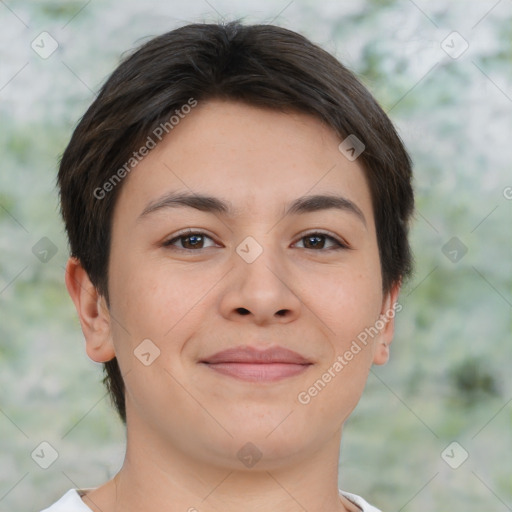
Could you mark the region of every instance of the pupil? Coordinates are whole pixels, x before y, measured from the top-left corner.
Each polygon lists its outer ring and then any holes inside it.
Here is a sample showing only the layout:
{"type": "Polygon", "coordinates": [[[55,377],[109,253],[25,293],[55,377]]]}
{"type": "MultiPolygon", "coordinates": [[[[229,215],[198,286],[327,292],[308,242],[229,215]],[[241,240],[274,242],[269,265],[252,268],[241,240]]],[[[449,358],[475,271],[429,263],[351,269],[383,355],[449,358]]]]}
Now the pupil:
{"type": "Polygon", "coordinates": [[[317,242],[318,243],[313,242],[312,245],[315,247],[321,245],[321,237],[319,236],[312,236],[308,237],[308,239],[311,243],[312,240],[316,240],[317,242]]]}
{"type": "Polygon", "coordinates": [[[190,245],[195,246],[196,246],[201,243],[200,242],[201,240],[200,241],[201,236],[195,235],[193,235],[186,238],[189,240],[190,245]]]}

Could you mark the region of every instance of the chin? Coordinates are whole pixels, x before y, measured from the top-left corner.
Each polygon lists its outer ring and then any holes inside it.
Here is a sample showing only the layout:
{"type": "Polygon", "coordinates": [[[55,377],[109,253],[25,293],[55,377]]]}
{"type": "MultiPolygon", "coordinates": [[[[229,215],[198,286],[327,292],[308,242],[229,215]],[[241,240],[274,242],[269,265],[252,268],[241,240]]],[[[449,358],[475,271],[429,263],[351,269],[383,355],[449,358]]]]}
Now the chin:
{"type": "MultiPolygon", "coordinates": [[[[293,460],[310,451],[314,451],[315,447],[307,445],[314,444],[314,432],[304,431],[302,427],[293,423],[285,424],[287,420],[283,420],[289,412],[281,416],[280,422],[273,423],[271,428],[266,424],[259,423],[255,425],[241,425],[236,429],[229,429],[233,437],[224,436],[215,443],[215,451],[220,458],[224,459],[224,464],[228,465],[233,469],[244,469],[244,465],[248,469],[268,470],[286,466],[293,460]]],[[[209,447],[210,451],[212,447],[210,438],[209,447]]]]}

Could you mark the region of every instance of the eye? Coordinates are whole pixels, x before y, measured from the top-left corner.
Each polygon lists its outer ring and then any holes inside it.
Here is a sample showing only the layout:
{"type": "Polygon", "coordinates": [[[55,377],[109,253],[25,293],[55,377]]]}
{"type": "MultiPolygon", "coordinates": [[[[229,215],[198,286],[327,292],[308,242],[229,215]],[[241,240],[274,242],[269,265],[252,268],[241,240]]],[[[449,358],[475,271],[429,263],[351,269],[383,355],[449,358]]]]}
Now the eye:
{"type": "MultiPolygon", "coordinates": [[[[204,232],[188,230],[184,233],[182,233],[162,243],[163,247],[173,247],[179,250],[196,250],[214,246],[215,244],[205,247],[204,243],[207,238],[213,242],[213,239],[204,232]],[[176,245],[178,242],[181,246],[176,245]]],[[[349,247],[346,243],[342,242],[333,236],[320,232],[313,232],[302,236],[299,240],[305,242],[305,249],[314,250],[324,249],[327,250],[333,250],[348,249],[349,247]],[[331,243],[331,247],[325,247],[327,239],[331,243]]]]}
{"type": "Polygon", "coordinates": [[[214,240],[203,232],[199,231],[192,231],[190,230],[166,241],[162,244],[165,247],[175,246],[177,249],[186,250],[205,249],[204,245],[205,239],[214,240]],[[181,247],[175,245],[177,241],[180,243],[181,247]]]}
{"type": "Polygon", "coordinates": [[[306,240],[305,249],[325,249],[325,239],[330,241],[335,245],[325,250],[334,250],[347,249],[349,248],[347,244],[339,240],[333,236],[320,232],[312,232],[301,237],[300,240],[306,240]]]}

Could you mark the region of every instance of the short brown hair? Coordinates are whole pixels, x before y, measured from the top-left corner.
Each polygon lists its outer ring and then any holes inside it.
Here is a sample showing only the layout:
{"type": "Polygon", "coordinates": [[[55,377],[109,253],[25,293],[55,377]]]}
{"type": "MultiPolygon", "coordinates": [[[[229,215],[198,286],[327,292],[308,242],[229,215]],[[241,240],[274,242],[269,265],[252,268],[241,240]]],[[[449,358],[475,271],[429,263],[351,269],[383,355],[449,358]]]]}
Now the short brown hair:
{"type": "MultiPolygon", "coordinates": [[[[244,25],[237,20],[226,23],[212,24],[200,23],[187,25],[151,39],[122,61],[102,87],[98,95],[77,126],[62,156],[58,176],[62,214],[69,240],[71,255],[79,259],[99,293],[104,296],[109,307],[108,282],[108,267],[113,210],[122,182],[100,198],[96,192],[121,168],[153,131],[192,98],[199,101],[217,98],[241,101],[264,108],[304,112],[323,120],[341,137],[356,136],[365,146],[360,157],[369,186],[373,203],[384,293],[412,272],[412,259],[408,238],[408,223],[414,206],[411,161],[389,118],[356,76],[330,54],[301,35],[285,28],[266,24],[244,25]]],[[[124,383],[115,357],[105,364],[105,383],[121,419],[126,422],[124,383]]]]}

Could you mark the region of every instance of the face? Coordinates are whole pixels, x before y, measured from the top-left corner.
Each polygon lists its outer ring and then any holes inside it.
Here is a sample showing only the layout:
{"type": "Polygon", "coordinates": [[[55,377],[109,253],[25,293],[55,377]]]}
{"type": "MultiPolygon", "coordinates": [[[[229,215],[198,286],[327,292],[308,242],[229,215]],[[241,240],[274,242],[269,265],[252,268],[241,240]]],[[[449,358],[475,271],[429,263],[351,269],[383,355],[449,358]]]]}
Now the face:
{"type": "Polygon", "coordinates": [[[125,380],[129,434],[154,440],[158,446],[178,450],[199,460],[229,467],[240,467],[243,453],[262,454],[258,467],[275,467],[283,461],[310,456],[340,434],[343,423],[360,399],[371,365],[387,360],[387,349],[382,343],[391,341],[394,320],[382,321],[382,316],[392,309],[397,290],[383,296],[378,248],[370,193],[361,164],[347,159],[337,148],[341,140],[331,129],[307,114],[274,112],[239,103],[216,100],[199,104],[125,179],[114,211],[109,272],[110,311],[109,334],[93,354],[97,361],[117,356],[125,380]],[[330,200],[305,201],[309,196],[330,196],[330,200]],[[215,200],[199,200],[204,195],[215,200]]]}

